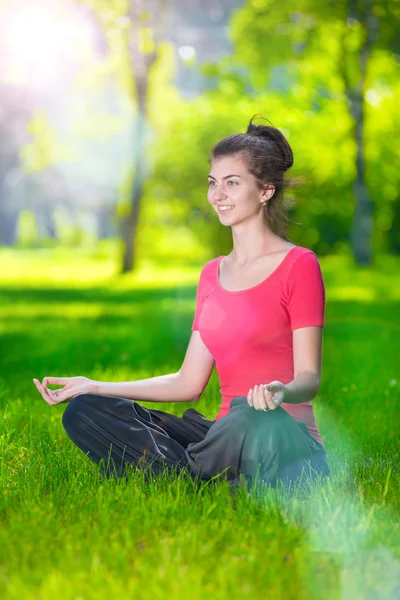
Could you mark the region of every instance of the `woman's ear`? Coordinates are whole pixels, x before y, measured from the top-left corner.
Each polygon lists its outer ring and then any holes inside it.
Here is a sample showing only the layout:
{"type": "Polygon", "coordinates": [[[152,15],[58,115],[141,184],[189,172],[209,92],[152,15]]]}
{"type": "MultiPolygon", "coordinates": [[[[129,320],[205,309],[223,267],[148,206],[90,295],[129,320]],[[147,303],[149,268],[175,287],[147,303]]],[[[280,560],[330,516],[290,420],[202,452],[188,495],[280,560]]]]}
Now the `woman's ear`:
{"type": "Polygon", "coordinates": [[[274,194],[275,192],[275,186],[272,184],[266,184],[262,192],[262,193],[261,197],[263,201],[269,200],[274,194]]]}

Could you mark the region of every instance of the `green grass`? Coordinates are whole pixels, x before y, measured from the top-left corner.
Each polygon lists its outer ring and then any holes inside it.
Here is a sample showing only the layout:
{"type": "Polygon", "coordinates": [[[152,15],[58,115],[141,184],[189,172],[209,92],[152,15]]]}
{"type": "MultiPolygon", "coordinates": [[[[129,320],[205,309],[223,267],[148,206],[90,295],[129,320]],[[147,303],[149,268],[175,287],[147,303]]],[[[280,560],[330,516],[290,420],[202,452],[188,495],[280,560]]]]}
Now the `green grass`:
{"type": "MultiPolygon", "coordinates": [[[[310,495],[300,492],[291,497],[278,489],[261,495],[231,494],[225,481],[214,487],[204,483],[197,490],[187,478],[165,474],[146,484],[141,472],[134,468],[129,481],[102,480],[95,466],[68,440],[60,421],[65,405],[50,408],[40,397],[31,379],[49,375],[70,376],[80,374],[103,380],[132,380],[174,372],[180,368],[191,333],[196,284],[201,264],[183,270],[146,263],[136,276],[115,277],[113,261],[88,255],[65,255],[52,251],[36,253],[0,251],[0,301],[0,597],[12,600],[100,600],[108,598],[194,599],[213,598],[352,599],[394,599],[400,597],[399,341],[400,259],[381,256],[373,269],[356,270],[348,257],[320,259],[327,288],[326,325],[324,335],[322,386],[313,403],[333,474],[326,485],[315,484],[310,495]]],[[[219,383],[215,371],[195,409],[212,419],[219,406],[219,383]]],[[[158,404],[141,402],[144,406],[182,414],[192,403],[158,404]]]]}

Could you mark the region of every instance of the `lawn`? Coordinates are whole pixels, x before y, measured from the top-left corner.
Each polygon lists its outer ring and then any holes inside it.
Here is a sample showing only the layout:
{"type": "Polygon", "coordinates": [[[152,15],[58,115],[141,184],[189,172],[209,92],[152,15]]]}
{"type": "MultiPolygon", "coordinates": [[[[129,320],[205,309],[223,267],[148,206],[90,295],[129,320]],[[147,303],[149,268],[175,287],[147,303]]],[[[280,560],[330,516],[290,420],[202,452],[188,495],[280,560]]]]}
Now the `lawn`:
{"type": "MultiPolygon", "coordinates": [[[[129,480],[102,480],[96,467],[68,440],[60,421],[66,405],[50,407],[38,395],[32,377],[81,375],[109,381],[141,379],[178,371],[191,334],[197,280],[202,265],[143,264],[136,276],[115,277],[113,260],[84,253],[48,250],[34,253],[1,250],[0,255],[0,489],[0,597],[9,600],[91,600],[136,598],[213,599],[259,598],[306,599],[394,599],[400,597],[400,531],[399,406],[400,258],[379,255],[373,268],[356,270],[348,256],[320,258],[327,294],[322,383],[314,404],[318,424],[324,440],[332,475],[326,485],[315,484],[310,495],[300,491],[292,497],[277,489],[261,495],[232,494],[224,481],[213,487],[204,483],[198,490],[184,476],[162,475],[149,484],[135,468],[129,480]]],[[[218,413],[219,380],[215,371],[195,408],[211,419],[218,413]]],[[[181,414],[193,403],[140,403],[144,406],[181,414]]]]}

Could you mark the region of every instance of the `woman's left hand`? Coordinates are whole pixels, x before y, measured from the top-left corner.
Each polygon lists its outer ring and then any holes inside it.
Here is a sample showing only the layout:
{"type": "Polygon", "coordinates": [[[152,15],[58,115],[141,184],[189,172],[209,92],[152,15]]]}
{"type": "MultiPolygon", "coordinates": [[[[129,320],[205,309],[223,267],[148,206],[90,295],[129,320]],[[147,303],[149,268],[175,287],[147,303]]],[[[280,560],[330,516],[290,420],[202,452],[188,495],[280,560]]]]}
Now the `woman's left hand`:
{"type": "Polygon", "coordinates": [[[257,410],[265,410],[263,411],[273,410],[279,407],[284,400],[286,388],[284,384],[279,381],[273,381],[268,384],[262,384],[251,389],[249,391],[247,398],[249,405],[253,407],[257,410]]]}

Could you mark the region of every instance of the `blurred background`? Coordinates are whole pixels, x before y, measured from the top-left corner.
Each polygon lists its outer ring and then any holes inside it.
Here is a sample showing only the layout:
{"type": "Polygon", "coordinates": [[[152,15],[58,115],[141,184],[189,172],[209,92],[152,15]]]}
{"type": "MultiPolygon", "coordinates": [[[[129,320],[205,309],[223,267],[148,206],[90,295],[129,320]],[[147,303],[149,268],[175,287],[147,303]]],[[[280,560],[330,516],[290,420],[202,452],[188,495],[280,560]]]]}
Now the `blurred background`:
{"type": "Polygon", "coordinates": [[[288,175],[303,178],[303,183],[288,190],[285,201],[291,218],[290,237],[294,243],[309,247],[319,255],[348,255],[359,266],[373,265],[375,256],[400,254],[400,173],[399,166],[400,96],[400,0],[339,0],[335,3],[310,0],[80,0],[0,0],[0,244],[3,258],[13,251],[87,251],[110,258],[114,274],[132,272],[144,261],[160,261],[183,266],[193,261],[199,264],[231,251],[231,228],[222,227],[206,198],[209,151],[221,137],[245,130],[250,119],[257,112],[283,131],[294,151],[295,163],[288,175]]]}
{"type": "MultiPolygon", "coordinates": [[[[400,430],[399,322],[400,306],[400,26],[400,0],[0,0],[0,490],[0,548],[5,559],[0,567],[0,597],[9,599],[132,598],[137,589],[150,597],[197,598],[259,597],[268,589],[273,597],[313,598],[352,599],[399,598],[400,430]],[[235,510],[227,496],[187,496],[180,486],[138,494],[138,487],[106,488],[83,453],[72,444],[62,428],[62,407],[47,407],[31,378],[85,376],[98,381],[132,381],[178,372],[190,340],[199,274],[207,261],[232,251],[232,234],[206,200],[209,151],[222,137],[244,131],[255,113],[267,119],[287,136],[296,160],[287,175],[298,183],[286,192],[290,242],[313,249],[320,261],[327,293],[321,386],[313,404],[332,472],[332,486],[307,500],[281,505],[278,497],[266,512],[235,510]],[[269,547],[265,569],[260,569],[258,557],[269,547]],[[204,577],[202,564],[213,567],[213,578],[204,577]]],[[[222,398],[216,368],[195,409],[214,420],[222,398]]],[[[139,402],[143,406],[182,416],[192,402],[139,402]]]]}

